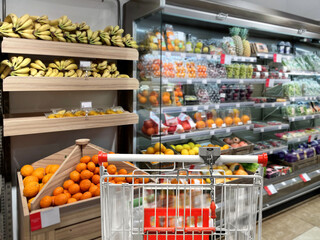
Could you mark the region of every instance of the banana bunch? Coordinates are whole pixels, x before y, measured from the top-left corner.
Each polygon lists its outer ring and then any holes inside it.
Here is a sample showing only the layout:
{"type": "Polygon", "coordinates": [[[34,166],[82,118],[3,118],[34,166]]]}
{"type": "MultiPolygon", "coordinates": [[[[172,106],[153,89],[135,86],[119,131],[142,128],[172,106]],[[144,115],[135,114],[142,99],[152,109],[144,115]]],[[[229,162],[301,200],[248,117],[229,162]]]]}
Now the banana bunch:
{"type": "Polygon", "coordinates": [[[124,31],[125,30],[121,29],[120,28],[118,25],[114,27],[112,26],[108,26],[103,30],[108,34],[109,34],[112,45],[121,47],[125,47],[125,46],[122,40],[122,34],[124,31]]]}
{"type": "Polygon", "coordinates": [[[20,34],[19,36],[18,34],[13,32],[13,27],[12,23],[5,22],[4,21],[0,27],[0,35],[3,36],[7,37],[20,38],[20,34]]]}
{"type": "Polygon", "coordinates": [[[111,42],[111,38],[109,33],[104,31],[99,31],[99,36],[103,44],[108,45],[106,46],[110,46],[112,45],[111,42]]]}
{"type": "Polygon", "coordinates": [[[101,40],[100,42],[99,31],[94,31],[94,32],[90,29],[88,29],[87,32],[87,39],[89,44],[99,45],[103,45],[102,44],[101,40]]]}
{"type": "Polygon", "coordinates": [[[122,36],[122,40],[126,47],[138,48],[138,46],[136,42],[137,41],[134,41],[132,36],[130,34],[126,34],[123,38],[122,36]]]}
{"type": "Polygon", "coordinates": [[[83,22],[79,24],[76,24],[76,31],[85,31],[90,29],[90,27],[84,22],[83,22]]]}
{"type": "Polygon", "coordinates": [[[77,43],[77,40],[76,35],[69,32],[65,32],[63,35],[63,36],[66,40],[67,42],[76,43],[77,43]]]}
{"type": "Polygon", "coordinates": [[[66,16],[62,16],[59,20],[58,26],[62,31],[67,32],[71,32],[76,30],[77,26],[76,24],[73,24],[71,20],[66,16]]]}
{"type": "Polygon", "coordinates": [[[41,25],[49,24],[50,26],[50,20],[49,20],[47,15],[42,15],[44,16],[30,16],[30,20],[31,18],[32,20],[35,24],[37,23],[41,25]]]}
{"type": "Polygon", "coordinates": [[[66,42],[66,39],[63,37],[63,33],[61,29],[59,28],[54,27],[50,27],[50,36],[52,37],[53,41],[57,41],[66,42]]]}
{"type": "Polygon", "coordinates": [[[12,28],[13,32],[21,34],[22,33],[28,34],[29,32],[24,30],[32,30],[34,25],[33,21],[27,13],[19,18],[14,14],[9,14],[4,20],[4,22],[12,23],[12,28]]]}
{"type": "Polygon", "coordinates": [[[49,24],[45,24],[41,25],[40,23],[36,23],[35,26],[35,30],[33,31],[33,35],[37,38],[39,39],[51,41],[52,39],[50,30],[51,26],[49,24]]]}
{"type": "Polygon", "coordinates": [[[54,60],[54,63],[50,63],[48,66],[49,68],[56,69],[61,72],[67,72],[71,70],[77,70],[78,68],[77,64],[75,64],[73,59],[66,59],[68,60],[64,60],[58,61],[60,60],[54,60]]]}
{"type": "Polygon", "coordinates": [[[116,77],[118,78],[131,78],[127,75],[125,74],[121,74],[116,77]]]}
{"type": "Polygon", "coordinates": [[[88,31],[81,31],[83,32],[79,31],[76,31],[76,38],[77,42],[82,43],[88,43],[87,32],[88,31]]]}
{"type": "Polygon", "coordinates": [[[0,69],[1,77],[2,79],[9,75],[9,74],[12,76],[29,76],[29,70],[30,70],[28,66],[31,61],[31,59],[29,58],[25,58],[21,56],[17,57],[13,56],[10,60],[3,60],[1,63],[0,69]]]}
{"type": "Polygon", "coordinates": [[[91,68],[92,76],[95,77],[112,78],[116,78],[120,74],[118,70],[117,72],[117,67],[115,63],[112,63],[108,65],[108,62],[105,60],[99,63],[93,63],[91,64],[91,68]]]}
{"type": "Polygon", "coordinates": [[[80,69],[76,70],[77,77],[87,77],[91,76],[91,71],[84,71],[80,69]]]}

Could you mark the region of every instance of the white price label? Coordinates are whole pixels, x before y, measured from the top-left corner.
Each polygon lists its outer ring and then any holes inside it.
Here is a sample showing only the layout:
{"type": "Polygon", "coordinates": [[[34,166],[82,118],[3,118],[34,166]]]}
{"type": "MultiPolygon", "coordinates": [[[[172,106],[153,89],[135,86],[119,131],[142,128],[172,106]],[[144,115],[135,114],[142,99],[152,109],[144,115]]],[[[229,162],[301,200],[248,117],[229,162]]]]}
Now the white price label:
{"type": "Polygon", "coordinates": [[[272,103],[271,106],[274,107],[275,107],[275,103],[272,103]]]}
{"type": "Polygon", "coordinates": [[[215,131],[213,129],[211,132],[210,130],[210,135],[214,135],[215,133],[215,131]]]}
{"type": "Polygon", "coordinates": [[[255,58],[249,58],[250,60],[250,62],[255,62],[255,58]]]}
{"type": "Polygon", "coordinates": [[[284,101],[283,106],[286,106],[287,104],[287,102],[285,102],[284,101]]]}
{"type": "Polygon", "coordinates": [[[303,116],[303,120],[306,120],[306,116],[303,116]]]}
{"type": "Polygon", "coordinates": [[[223,64],[231,64],[232,58],[230,55],[226,55],[225,58],[225,63],[223,64]]]}
{"type": "Polygon", "coordinates": [[[187,79],[187,84],[192,84],[192,79],[187,79]]]}
{"type": "Polygon", "coordinates": [[[220,98],[225,98],[226,97],[226,93],[220,93],[220,98]]]}
{"type": "Polygon", "coordinates": [[[240,79],[239,83],[242,84],[244,83],[244,80],[242,79],[240,79]]]}
{"type": "Polygon", "coordinates": [[[206,55],[207,60],[209,60],[213,57],[211,55],[206,55]]]}
{"type": "Polygon", "coordinates": [[[181,134],[180,137],[180,139],[185,139],[186,137],[186,135],[185,134],[181,134]]]}
{"type": "Polygon", "coordinates": [[[273,184],[271,184],[264,187],[264,188],[269,196],[277,193],[277,191],[273,184]]]}
{"type": "Polygon", "coordinates": [[[42,228],[43,228],[56,224],[60,223],[60,215],[59,208],[52,208],[52,209],[41,212],[41,222],[42,228]]]}
{"type": "Polygon", "coordinates": [[[304,181],[302,182],[307,182],[311,180],[311,178],[306,174],[308,173],[302,173],[304,174],[300,174],[299,177],[304,181]]]}
{"type": "Polygon", "coordinates": [[[198,110],[198,106],[193,106],[193,111],[197,111],[198,110]]]}
{"type": "Polygon", "coordinates": [[[216,128],[216,124],[212,124],[211,128],[215,129],[216,128]]]}
{"type": "Polygon", "coordinates": [[[291,101],[295,101],[295,98],[293,97],[292,96],[291,101]]]}
{"type": "Polygon", "coordinates": [[[285,186],[287,185],[286,182],[281,182],[282,185],[285,186]]]}
{"type": "Polygon", "coordinates": [[[226,128],[226,133],[230,133],[231,129],[230,128],[226,128]]]}
{"type": "Polygon", "coordinates": [[[293,117],[292,116],[291,121],[295,121],[295,118],[293,117]]]}
{"type": "Polygon", "coordinates": [[[80,68],[83,69],[89,70],[91,67],[91,61],[80,61],[80,68]]]}
{"type": "Polygon", "coordinates": [[[278,129],[281,130],[282,128],[281,124],[279,127],[278,125],[278,129]]]}
{"type": "Polygon", "coordinates": [[[315,171],[318,173],[320,173],[320,170],[319,169],[315,171]]]}
{"type": "Polygon", "coordinates": [[[257,69],[260,73],[262,70],[262,66],[261,65],[257,65],[257,69]]]}
{"type": "Polygon", "coordinates": [[[260,131],[262,133],[266,130],[263,128],[261,128],[260,131]]]}
{"type": "Polygon", "coordinates": [[[246,126],[246,130],[249,130],[250,128],[250,126],[246,126]]]}
{"type": "Polygon", "coordinates": [[[239,108],[240,107],[240,103],[236,103],[236,107],[239,108]]]}
{"type": "Polygon", "coordinates": [[[264,102],[262,105],[261,103],[261,108],[264,108],[265,106],[264,102]]]}
{"type": "Polygon", "coordinates": [[[243,125],[243,122],[238,122],[239,127],[241,125],[243,125]]]}
{"type": "Polygon", "coordinates": [[[217,104],[216,106],[215,104],[215,109],[219,109],[220,107],[221,106],[217,104]]]}
{"type": "Polygon", "coordinates": [[[207,84],[207,79],[202,79],[202,84],[207,84]]]}
{"type": "Polygon", "coordinates": [[[294,178],[291,180],[294,182],[298,181],[294,178]]]}
{"type": "Polygon", "coordinates": [[[187,108],[186,107],[182,107],[181,110],[182,112],[186,112],[187,110],[187,108]]]}
{"type": "Polygon", "coordinates": [[[204,107],[204,110],[208,110],[209,108],[208,104],[207,106],[206,104],[204,107]]]}
{"type": "Polygon", "coordinates": [[[269,154],[273,154],[273,150],[271,150],[270,149],[269,154]]]}
{"type": "Polygon", "coordinates": [[[311,118],[314,119],[316,117],[313,115],[311,115],[311,118]]]}
{"type": "Polygon", "coordinates": [[[217,84],[221,84],[221,79],[219,79],[215,82],[217,82],[217,84]]]}
{"type": "Polygon", "coordinates": [[[224,128],[226,127],[226,124],[224,123],[220,126],[224,128]]]}
{"type": "Polygon", "coordinates": [[[249,120],[248,119],[247,124],[252,124],[252,122],[253,121],[249,120]]]}
{"type": "Polygon", "coordinates": [[[301,138],[297,138],[297,141],[300,142],[301,140],[301,138]]]}
{"type": "Polygon", "coordinates": [[[278,54],[274,54],[273,57],[274,62],[277,63],[281,63],[282,59],[282,55],[278,54]]]}
{"type": "Polygon", "coordinates": [[[162,82],[164,84],[168,84],[168,79],[163,79],[162,82]]]}
{"type": "Polygon", "coordinates": [[[88,102],[81,102],[81,108],[92,108],[92,102],[90,101],[86,101],[88,102]]]}

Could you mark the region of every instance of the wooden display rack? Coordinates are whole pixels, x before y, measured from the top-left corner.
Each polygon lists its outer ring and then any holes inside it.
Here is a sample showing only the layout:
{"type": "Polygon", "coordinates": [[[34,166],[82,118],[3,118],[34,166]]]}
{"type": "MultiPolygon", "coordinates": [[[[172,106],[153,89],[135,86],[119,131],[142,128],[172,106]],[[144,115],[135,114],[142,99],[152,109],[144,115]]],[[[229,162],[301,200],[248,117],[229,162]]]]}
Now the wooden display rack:
{"type": "MultiPolygon", "coordinates": [[[[50,164],[60,164],[59,168],[33,200],[31,206],[32,211],[29,213],[27,198],[23,196],[23,181],[22,176],[19,171],[17,174],[19,186],[18,198],[19,216],[19,239],[24,239],[29,240],[34,239],[38,240],[63,239],[92,239],[101,237],[100,201],[100,197],[95,197],[69,204],[41,209],[39,204],[42,197],[48,195],[52,195],[53,190],[58,186],[62,186],[64,181],[68,179],[71,171],[75,170],[77,163],[79,163],[81,157],[85,155],[92,156],[96,154],[100,151],[108,152],[108,151],[93,144],[89,143],[90,139],[77,139],[76,144],[56,153],[42,159],[32,164],[33,168],[44,167],[50,164]],[[54,208],[58,208],[60,213],[60,223],[48,227],[33,231],[31,231],[30,216],[39,213],[52,210],[54,208]]],[[[115,162],[116,168],[123,168],[130,172],[138,169],[134,166],[125,162],[115,162]]],[[[137,170],[137,174],[146,174],[145,172],[137,170]]]]}

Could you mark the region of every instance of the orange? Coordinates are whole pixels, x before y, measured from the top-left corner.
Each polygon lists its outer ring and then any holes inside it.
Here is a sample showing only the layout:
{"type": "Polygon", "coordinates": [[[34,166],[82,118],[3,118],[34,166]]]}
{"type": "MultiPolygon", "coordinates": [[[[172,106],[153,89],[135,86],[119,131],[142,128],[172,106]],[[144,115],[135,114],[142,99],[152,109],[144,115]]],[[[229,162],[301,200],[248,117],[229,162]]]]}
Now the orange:
{"type": "Polygon", "coordinates": [[[155,104],[157,103],[157,97],[155,96],[150,96],[149,99],[150,103],[155,104]]]}
{"type": "Polygon", "coordinates": [[[71,198],[71,195],[69,191],[68,190],[64,190],[64,194],[66,195],[68,199],[71,198]]]}
{"type": "Polygon", "coordinates": [[[48,182],[53,175],[54,174],[48,173],[50,174],[45,175],[42,180],[42,183],[45,184],[48,182]]]}
{"type": "Polygon", "coordinates": [[[162,99],[163,103],[169,103],[170,101],[170,96],[166,95],[163,95],[162,99]]]}
{"type": "Polygon", "coordinates": [[[196,112],[194,115],[194,119],[198,121],[201,121],[202,120],[201,113],[200,112],[196,112]]]}
{"type": "Polygon", "coordinates": [[[141,183],[145,182],[143,183],[148,183],[149,182],[149,178],[139,178],[139,182],[141,183]]]}
{"type": "MultiPolygon", "coordinates": [[[[132,183],[132,177],[126,177],[126,181],[129,183],[132,183]]],[[[128,173],[128,175],[132,175],[132,171],[131,173],[128,173]]]]}
{"type": "Polygon", "coordinates": [[[206,122],[207,127],[212,128],[212,124],[214,124],[215,123],[213,119],[208,119],[206,122]]]}
{"type": "Polygon", "coordinates": [[[242,121],[241,120],[239,117],[236,117],[233,119],[233,123],[236,125],[240,124],[238,123],[242,121]]]}
{"type": "Polygon", "coordinates": [[[221,118],[217,118],[215,122],[217,127],[221,127],[224,122],[221,118]]]}
{"type": "Polygon", "coordinates": [[[149,94],[148,90],[143,90],[142,93],[143,96],[147,97],[149,94]]]}
{"type": "Polygon", "coordinates": [[[93,162],[89,162],[87,165],[87,169],[92,172],[94,172],[96,167],[94,163],[93,162]]]}
{"type": "Polygon", "coordinates": [[[50,173],[54,174],[58,169],[60,166],[61,165],[54,164],[56,165],[51,165],[51,168],[49,168],[49,173],[50,173]]]}
{"type": "Polygon", "coordinates": [[[241,118],[241,119],[243,123],[243,124],[247,124],[247,123],[250,119],[251,118],[247,115],[243,115],[241,118]]]}
{"type": "Polygon", "coordinates": [[[23,192],[24,196],[27,197],[31,198],[32,197],[36,196],[38,194],[40,187],[38,182],[31,182],[29,183],[24,187],[23,192]]]}
{"type": "Polygon", "coordinates": [[[93,175],[93,173],[91,171],[87,170],[83,170],[80,175],[81,177],[81,179],[90,179],[93,175]]]}
{"type": "Polygon", "coordinates": [[[23,179],[23,183],[25,187],[28,183],[33,182],[38,182],[39,181],[37,177],[35,176],[31,176],[33,175],[29,176],[28,176],[23,179]]]}
{"type": "Polygon", "coordinates": [[[107,163],[109,162],[103,162],[104,169],[105,168],[107,168],[109,164],[107,163]]]}
{"type": "Polygon", "coordinates": [[[139,184],[140,183],[139,179],[135,178],[137,179],[134,179],[134,184],[139,184]]]}
{"type": "Polygon", "coordinates": [[[100,176],[96,174],[94,175],[93,176],[91,180],[93,182],[91,183],[98,184],[100,183],[100,176]]]}
{"type": "Polygon", "coordinates": [[[230,117],[226,117],[225,120],[226,126],[231,126],[233,122],[233,119],[230,117]]]}
{"type": "Polygon", "coordinates": [[[86,163],[86,165],[89,161],[90,163],[91,157],[89,156],[83,156],[80,160],[81,163],[86,163]]]}
{"type": "Polygon", "coordinates": [[[146,132],[147,135],[151,136],[155,134],[155,129],[153,128],[148,128],[146,132]]]}
{"type": "Polygon", "coordinates": [[[165,152],[166,148],[163,144],[160,144],[159,142],[155,144],[154,147],[155,152],[165,152]],[[161,147],[161,151],[160,149],[161,147]]]}
{"type": "Polygon", "coordinates": [[[70,185],[68,189],[68,191],[69,191],[71,195],[73,195],[79,192],[80,192],[80,188],[79,184],[75,183],[71,185],[70,185]]]}
{"type": "Polygon", "coordinates": [[[76,171],[78,171],[80,173],[82,173],[80,172],[84,170],[87,169],[87,165],[84,163],[78,163],[76,167],[76,171]]]}
{"type": "Polygon", "coordinates": [[[52,203],[52,199],[51,196],[44,196],[40,201],[40,206],[41,208],[45,208],[50,207],[52,203]]]}
{"type": "Polygon", "coordinates": [[[68,199],[66,195],[62,193],[60,194],[56,196],[55,195],[54,203],[56,206],[63,205],[67,203],[68,199]]]}
{"type": "Polygon", "coordinates": [[[78,192],[80,193],[77,193],[73,195],[72,194],[72,198],[77,199],[75,200],[80,200],[80,199],[82,195],[82,193],[78,192]]]}
{"type": "Polygon", "coordinates": [[[114,180],[116,183],[120,182],[124,182],[125,181],[125,177],[115,177],[114,180]]]}
{"type": "Polygon", "coordinates": [[[51,196],[52,201],[51,205],[54,206],[55,205],[54,201],[56,196],[51,196]]]}
{"type": "Polygon", "coordinates": [[[99,175],[100,173],[99,167],[96,167],[94,173],[95,174],[99,175]]]}
{"type": "Polygon", "coordinates": [[[93,196],[94,196],[95,191],[99,188],[95,185],[94,185],[89,188],[89,193],[90,191],[93,196]]]}
{"type": "Polygon", "coordinates": [[[24,165],[21,169],[20,171],[22,176],[24,177],[32,175],[32,174],[34,170],[34,168],[30,165],[24,165]]]}
{"type": "Polygon", "coordinates": [[[138,99],[141,104],[145,104],[147,102],[147,98],[144,96],[139,96],[138,99]]]}
{"type": "Polygon", "coordinates": [[[174,155],[174,151],[171,149],[166,149],[165,153],[163,154],[168,155],[174,155]]]}
{"type": "Polygon", "coordinates": [[[85,192],[88,191],[91,186],[91,181],[89,179],[85,179],[80,182],[80,186],[81,192],[85,192]]]}
{"type": "Polygon", "coordinates": [[[73,198],[69,198],[67,202],[69,204],[70,203],[77,202],[77,199],[73,198]]]}
{"type": "Polygon", "coordinates": [[[115,174],[117,171],[117,169],[115,165],[112,164],[108,166],[107,169],[108,173],[111,174],[115,174]]]}
{"type": "Polygon", "coordinates": [[[95,186],[95,184],[91,182],[91,183],[90,187],[95,186]]]}
{"type": "Polygon", "coordinates": [[[96,190],[93,194],[93,196],[100,196],[100,186],[96,186],[98,187],[96,190]]]}
{"type": "Polygon", "coordinates": [[[32,176],[35,176],[40,180],[44,177],[45,173],[45,172],[44,168],[37,168],[32,174],[32,176]]]}
{"type": "Polygon", "coordinates": [[[202,121],[197,121],[196,126],[197,129],[201,129],[206,127],[205,122],[201,120],[202,121]]]}
{"type": "Polygon", "coordinates": [[[154,154],[155,151],[153,147],[148,147],[146,151],[146,154],[154,154]]]}
{"type": "Polygon", "coordinates": [[[116,181],[112,180],[108,182],[111,184],[115,184],[115,182],[116,181]]]}
{"type": "MultiPolygon", "coordinates": [[[[71,172],[69,176],[71,180],[75,181],[73,182],[78,182],[80,179],[80,173],[74,170],[74,171],[71,172]]],[[[86,171],[88,170],[83,170],[86,171]]]]}
{"type": "Polygon", "coordinates": [[[28,201],[28,203],[30,203],[34,200],[34,196],[32,199],[31,197],[28,201]]]}
{"type": "Polygon", "coordinates": [[[55,196],[56,196],[64,192],[64,189],[62,187],[58,187],[54,189],[53,194],[55,196]]]}
{"type": "Polygon", "coordinates": [[[95,164],[97,165],[99,163],[98,160],[98,155],[97,154],[93,156],[92,157],[91,161],[95,164]]]}
{"type": "Polygon", "coordinates": [[[81,200],[87,199],[92,197],[92,193],[90,192],[87,192],[83,193],[83,194],[80,199],[81,200]]]}
{"type": "Polygon", "coordinates": [[[64,182],[63,187],[64,189],[68,189],[70,185],[74,184],[74,181],[70,179],[68,180],[67,180],[64,182]]]}
{"type": "Polygon", "coordinates": [[[49,173],[52,166],[53,165],[47,165],[45,169],[45,174],[48,174],[49,173]]]}
{"type": "Polygon", "coordinates": [[[120,169],[118,172],[119,175],[127,175],[128,174],[126,169],[120,169]]]}

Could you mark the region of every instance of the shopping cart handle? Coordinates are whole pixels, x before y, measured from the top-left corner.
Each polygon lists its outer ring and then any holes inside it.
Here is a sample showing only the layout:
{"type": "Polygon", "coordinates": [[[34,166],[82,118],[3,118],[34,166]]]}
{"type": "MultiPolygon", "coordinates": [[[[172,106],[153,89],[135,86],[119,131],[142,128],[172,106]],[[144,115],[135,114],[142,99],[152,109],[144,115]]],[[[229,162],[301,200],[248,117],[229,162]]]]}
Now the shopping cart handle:
{"type": "Polygon", "coordinates": [[[258,163],[263,165],[264,167],[267,166],[268,161],[268,157],[267,153],[262,153],[264,154],[258,155],[258,163]]]}

